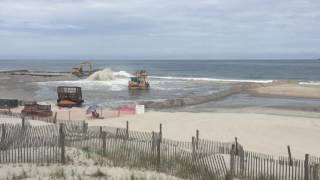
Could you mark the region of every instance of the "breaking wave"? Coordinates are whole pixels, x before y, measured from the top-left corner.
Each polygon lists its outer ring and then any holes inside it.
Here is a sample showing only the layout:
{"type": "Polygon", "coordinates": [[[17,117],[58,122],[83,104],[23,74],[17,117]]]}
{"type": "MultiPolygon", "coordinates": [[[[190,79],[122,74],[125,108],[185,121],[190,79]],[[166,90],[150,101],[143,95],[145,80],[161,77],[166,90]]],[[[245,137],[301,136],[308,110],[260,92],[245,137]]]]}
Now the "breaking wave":
{"type": "Polygon", "coordinates": [[[307,82],[299,82],[300,85],[310,85],[319,86],[320,85],[320,81],[309,81],[307,82]]]}
{"type": "MultiPolygon", "coordinates": [[[[263,83],[271,83],[274,81],[272,80],[259,80],[239,79],[222,79],[203,77],[187,77],[167,76],[149,76],[150,79],[154,79],[171,80],[193,81],[203,81],[222,82],[244,82],[263,83]]],[[[109,81],[119,79],[127,79],[133,76],[128,71],[123,71],[113,72],[111,69],[107,68],[106,69],[98,71],[94,73],[84,80],[93,81],[109,81]]]]}
{"type": "MultiPolygon", "coordinates": [[[[107,68],[102,70],[95,72],[91,75],[85,79],[77,80],[53,81],[43,82],[37,83],[41,86],[49,86],[53,87],[60,86],[77,86],[81,87],[85,90],[98,90],[121,91],[127,89],[128,83],[129,78],[133,75],[126,71],[119,71],[113,72],[111,69],[107,68]]],[[[222,82],[237,82],[260,83],[272,83],[274,80],[248,80],[226,79],[221,79],[205,77],[189,77],[167,76],[149,76],[150,81],[152,90],[153,89],[167,91],[176,90],[180,90],[184,88],[186,84],[185,80],[186,81],[201,81],[222,82]]],[[[190,90],[194,87],[189,84],[188,88],[190,90]]]]}
{"type": "Polygon", "coordinates": [[[159,79],[177,80],[181,80],[198,81],[206,81],[223,82],[244,82],[261,83],[271,83],[275,80],[250,80],[242,79],[244,80],[238,79],[218,79],[214,78],[198,77],[200,78],[192,77],[183,77],[165,76],[150,76],[150,78],[159,79]]]}
{"type": "Polygon", "coordinates": [[[114,79],[114,77],[113,72],[109,69],[106,69],[102,70],[95,72],[88,77],[87,76],[86,80],[91,81],[109,81],[114,79]]]}
{"type": "Polygon", "coordinates": [[[132,76],[131,74],[125,71],[113,72],[111,69],[107,68],[96,72],[95,72],[85,79],[85,80],[90,81],[109,81],[121,78],[128,78],[132,76]]]}

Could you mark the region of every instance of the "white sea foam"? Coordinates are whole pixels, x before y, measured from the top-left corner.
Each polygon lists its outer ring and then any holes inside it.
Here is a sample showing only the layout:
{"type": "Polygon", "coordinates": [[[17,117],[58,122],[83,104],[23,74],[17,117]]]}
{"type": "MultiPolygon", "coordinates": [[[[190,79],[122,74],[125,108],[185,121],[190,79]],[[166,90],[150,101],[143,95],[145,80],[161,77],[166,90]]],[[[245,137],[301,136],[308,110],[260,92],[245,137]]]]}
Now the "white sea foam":
{"type": "Polygon", "coordinates": [[[246,82],[263,83],[271,83],[275,80],[250,80],[242,79],[244,80],[238,79],[218,79],[214,78],[198,77],[200,78],[192,77],[182,77],[164,76],[150,76],[150,78],[159,79],[177,80],[182,80],[199,81],[207,81],[224,82],[246,82]]]}
{"type": "Polygon", "coordinates": [[[320,85],[320,81],[309,81],[307,82],[299,82],[300,85],[310,85],[319,86],[320,85]]]}
{"type": "Polygon", "coordinates": [[[117,72],[113,72],[113,76],[116,77],[123,77],[127,78],[132,77],[132,74],[129,73],[125,71],[121,71],[117,72]]]}
{"type": "Polygon", "coordinates": [[[91,81],[109,81],[113,79],[114,79],[114,77],[113,72],[109,69],[105,69],[103,70],[102,70],[95,72],[88,77],[87,76],[86,80],[91,81]]]}
{"type": "MultiPolygon", "coordinates": [[[[128,82],[130,77],[133,75],[128,72],[124,71],[113,72],[111,69],[106,68],[106,69],[98,71],[89,76],[88,78],[80,80],[66,81],[53,81],[43,82],[37,83],[41,86],[49,86],[53,87],[62,86],[78,86],[85,90],[96,90],[119,91],[127,89],[128,82]]],[[[220,79],[204,77],[186,77],[164,76],[149,76],[150,80],[151,88],[159,90],[172,90],[181,89],[181,85],[182,81],[202,81],[225,82],[245,82],[266,83],[270,83],[274,80],[249,80],[227,79],[220,79]],[[169,83],[172,85],[168,86],[168,84],[169,83]]]]}

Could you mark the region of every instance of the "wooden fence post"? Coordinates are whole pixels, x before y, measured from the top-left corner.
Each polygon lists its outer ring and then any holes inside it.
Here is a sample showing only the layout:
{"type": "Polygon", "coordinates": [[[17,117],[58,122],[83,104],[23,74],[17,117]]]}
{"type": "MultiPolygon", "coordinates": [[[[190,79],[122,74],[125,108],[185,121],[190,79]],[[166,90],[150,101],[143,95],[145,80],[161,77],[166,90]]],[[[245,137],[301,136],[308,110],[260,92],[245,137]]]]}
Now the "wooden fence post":
{"type": "Polygon", "coordinates": [[[64,128],[64,124],[61,123],[59,129],[59,143],[61,151],[61,163],[64,164],[65,164],[65,139],[64,128]]]}
{"type": "Polygon", "coordinates": [[[126,121],[126,138],[129,139],[129,123],[130,122],[126,121]]]}
{"type": "Polygon", "coordinates": [[[116,128],[116,137],[120,136],[119,135],[119,128],[116,128]]]}
{"type": "Polygon", "coordinates": [[[105,156],[106,154],[106,132],[102,132],[102,155],[105,156]]]}
{"type": "Polygon", "coordinates": [[[26,128],[25,127],[25,117],[22,117],[22,129],[26,128]]]}
{"type": "Polygon", "coordinates": [[[160,160],[161,156],[160,158],[161,148],[161,146],[160,148],[161,144],[160,139],[157,139],[156,143],[157,141],[157,171],[160,172],[160,167],[161,163],[160,165],[161,158],[160,160]]]}
{"type": "Polygon", "coordinates": [[[152,147],[151,145],[152,152],[155,148],[156,143],[155,140],[155,133],[156,132],[152,131],[152,145],[151,143],[152,147]]]}
{"type": "Polygon", "coordinates": [[[199,145],[199,130],[197,128],[196,133],[196,149],[198,149],[199,145]]]}
{"type": "Polygon", "coordinates": [[[83,133],[87,133],[88,126],[88,122],[87,124],[84,120],[83,123],[83,133]]]}
{"type": "Polygon", "coordinates": [[[236,136],[235,139],[235,152],[234,150],[235,155],[238,155],[238,140],[236,136]]]}
{"type": "Polygon", "coordinates": [[[289,165],[292,166],[293,166],[293,162],[291,152],[290,146],[289,145],[287,146],[289,161],[289,165]]]}
{"type": "Polygon", "coordinates": [[[99,131],[99,136],[102,137],[103,130],[102,126],[100,126],[99,131]]]}
{"type": "Polygon", "coordinates": [[[309,154],[305,154],[304,169],[304,180],[309,180],[309,154]]]}
{"type": "Polygon", "coordinates": [[[160,122],[159,131],[159,138],[161,144],[162,141],[162,124],[160,122]]]}
{"type": "Polygon", "coordinates": [[[235,144],[232,144],[232,146],[230,154],[230,179],[233,179],[235,170],[235,158],[234,160],[235,156],[235,144]]]}
{"type": "Polygon", "coordinates": [[[239,154],[240,156],[240,172],[242,176],[245,170],[245,168],[243,167],[245,167],[244,163],[245,165],[244,161],[245,163],[244,159],[245,153],[243,149],[242,147],[241,150],[239,154]]]}
{"type": "MultiPolygon", "coordinates": [[[[2,131],[1,132],[1,141],[2,143],[5,139],[6,133],[6,129],[5,124],[1,124],[2,131]]],[[[3,146],[2,148],[4,148],[3,146]]]]}
{"type": "Polygon", "coordinates": [[[196,160],[195,159],[196,147],[195,138],[196,137],[192,136],[192,161],[196,160]]]}
{"type": "Polygon", "coordinates": [[[56,124],[57,122],[57,112],[55,112],[53,120],[53,123],[56,124]]]}
{"type": "Polygon", "coordinates": [[[313,180],[319,180],[319,164],[315,164],[313,168],[313,180]]]}

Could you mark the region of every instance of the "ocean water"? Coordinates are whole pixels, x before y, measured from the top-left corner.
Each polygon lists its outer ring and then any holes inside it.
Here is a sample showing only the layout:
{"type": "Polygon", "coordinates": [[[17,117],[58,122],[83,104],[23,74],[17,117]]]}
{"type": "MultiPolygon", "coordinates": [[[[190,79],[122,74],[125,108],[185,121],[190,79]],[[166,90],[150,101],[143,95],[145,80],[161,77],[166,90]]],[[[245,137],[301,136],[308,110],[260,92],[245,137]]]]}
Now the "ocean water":
{"type": "MultiPolygon", "coordinates": [[[[244,80],[275,80],[279,79],[309,81],[320,81],[320,60],[94,60],[93,63],[93,67],[99,69],[109,68],[115,72],[120,71],[132,72],[141,69],[145,69],[149,71],[152,76],[158,76],[172,78],[205,78],[214,80],[221,79],[244,80]]],[[[83,61],[79,60],[0,60],[0,70],[17,69],[47,70],[50,71],[70,71],[71,67],[76,66],[83,61]]]]}
{"type": "MultiPolygon", "coordinates": [[[[80,80],[76,78],[66,79],[58,81],[48,81],[38,82],[33,84],[39,88],[34,94],[34,99],[40,101],[56,101],[56,87],[61,85],[70,86],[78,86],[82,87],[83,92],[86,104],[99,104],[107,106],[114,106],[120,104],[135,103],[139,101],[171,99],[200,95],[222,91],[231,87],[234,83],[245,82],[254,82],[267,83],[273,80],[296,80],[303,84],[313,85],[317,86],[320,85],[320,61],[312,60],[216,60],[214,61],[204,60],[112,60],[98,60],[92,61],[93,68],[104,70],[98,77],[102,77],[100,80],[95,78],[80,80]],[[128,91],[127,85],[130,77],[130,73],[142,69],[148,70],[151,89],[147,91],[128,91]]],[[[72,68],[83,61],[80,60],[0,60],[0,70],[26,69],[33,70],[50,71],[69,72],[72,68]]],[[[217,103],[208,103],[207,106],[214,107],[220,106],[227,107],[234,107],[235,103],[239,106],[263,106],[267,101],[270,106],[291,106],[292,100],[283,99],[283,100],[269,98],[268,100],[261,98],[256,98],[249,96],[234,96],[217,103]]],[[[301,100],[301,104],[311,104],[314,106],[320,106],[320,101],[301,100]]]]}

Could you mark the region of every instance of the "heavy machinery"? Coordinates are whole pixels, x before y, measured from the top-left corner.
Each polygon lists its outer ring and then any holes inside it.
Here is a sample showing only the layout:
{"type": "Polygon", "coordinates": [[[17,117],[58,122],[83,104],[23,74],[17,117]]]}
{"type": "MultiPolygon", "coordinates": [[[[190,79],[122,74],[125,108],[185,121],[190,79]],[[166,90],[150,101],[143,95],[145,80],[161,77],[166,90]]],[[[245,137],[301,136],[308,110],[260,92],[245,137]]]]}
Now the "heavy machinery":
{"type": "Polygon", "coordinates": [[[80,107],[84,101],[82,98],[82,92],[80,87],[73,87],[63,86],[59,86],[57,89],[58,97],[57,101],[57,105],[61,107],[80,107]]]}
{"type": "Polygon", "coordinates": [[[21,112],[22,115],[25,116],[35,116],[48,117],[52,116],[53,113],[51,109],[51,105],[41,105],[36,102],[25,102],[24,104],[24,108],[21,112]]]}
{"type": "Polygon", "coordinates": [[[150,87],[149,83],[147,79],[147,72],[144,70],[139,70],[141,71],[136,71],[133,75],[135,76],[131,77],[131,78],[128,84],[128,88],[131,90],[136,89],[140,89],[144,90],[145,89],[149,89],[150,87]]]}
{"type": "Polygon", "coordinates": [[[92,65],[91,61],[86,61],[82,62],[79,66],[80,67],[76,67],[72,68],[72,74],[80,78],[85,78],[89,76],[95,72],[99,70],[97,69],[92,69],[92,65]]]}

